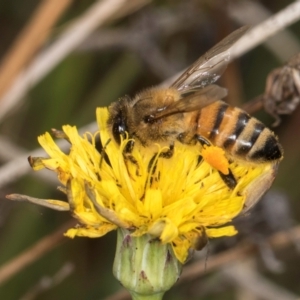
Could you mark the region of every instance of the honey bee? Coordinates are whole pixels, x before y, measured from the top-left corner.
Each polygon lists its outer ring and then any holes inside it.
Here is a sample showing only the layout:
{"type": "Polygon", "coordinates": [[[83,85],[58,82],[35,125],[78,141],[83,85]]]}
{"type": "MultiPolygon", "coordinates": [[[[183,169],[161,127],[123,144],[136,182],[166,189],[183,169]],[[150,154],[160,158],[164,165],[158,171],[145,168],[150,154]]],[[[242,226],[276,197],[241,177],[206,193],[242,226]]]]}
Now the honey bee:
{"type": "MultiPolygon", "coordinates": [[[[227,94],[227,90],[215,84],[227,66],[230,60],[230,48],[248,29],[248,27],[242,27],[229,35],[202,56],[192,65],[168,88],[152,88],[144,90],[133,98],[125,97],[114,103],[109,108],[109,115],[108,126],[116,142],[120,143],[120,135],[125,137],[126,131],[130,138],[140,142],[145,147],[155,143],[169,143],[173,150],[173,144],[176,140],[184,144],[190,145],[198,142],[208,145],[213,145],[223,148],[229,159],[236,159],[255,164],[266,163],[273,164],[272,172],[265,174],[260,184],[256,185],[254,194],[248,201],[248,208],[254,204],[270,186],[274,178],[278,164],[283,154],[282,149],[275,135],[259,121],[239,108],[230,106],[222,100],[227,94]]],[[[229,188],[233,189],[238,182],[231,171],[227,174],[223,174],[219,171],[221,177],[229,188]]],[[[130,152],[132,145],[125,150],[130,152]]],[[[170,152],[166,157],[171,156],[170,152]]]]}

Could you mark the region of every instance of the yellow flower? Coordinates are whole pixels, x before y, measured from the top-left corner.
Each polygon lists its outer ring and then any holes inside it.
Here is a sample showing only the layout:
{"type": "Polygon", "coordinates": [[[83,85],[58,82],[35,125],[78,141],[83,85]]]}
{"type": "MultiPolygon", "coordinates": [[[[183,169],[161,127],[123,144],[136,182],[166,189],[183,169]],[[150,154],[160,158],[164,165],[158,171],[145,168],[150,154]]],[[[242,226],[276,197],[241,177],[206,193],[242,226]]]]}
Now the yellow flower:
{"type": "MultiPolygon", "coordinates": [[[[248,197],[247,188],[258,178],[271,171],[272,164],[251,165],[239,162],[228,162],[223,150],[217,147],[188,146],[177,142],[174,146],[174,154],[170,159],[159,155],[168,150],[167,146],[155,144],[150,147],[143,147],[136,142],[131,155],[125,154],[124,148],[130,139],[123,139],[120,146],[114,141],[107,129],[108,109],[100,108],[96,110],[99,130],[95,135],[87,133],[82,137],[78,134],[76,127],[63,126],[64,135],[71,145],[69,154],[62,153],[48,132],[38,138],[39,142],[51,158],[31,158],[30,163],[35,170],[46,168],[56,172],[67,196],[68,203],[56,200],[43,200],[40,204],[62,210],[69,209],[74,217],[78,219],[79,225],[67,231],[66,235],[72,238],[76,236],[99,237],[119,227],[128,230],[134,238],[147,234],[159,239],[162,243],[171,245],[178,260],[182,263],[186,260],[190,248],[198,248],[200,238],[236,235],[235,227],[226,224],[241,212],[248,197]],[[237,179],[237,185],[233,190],[229,189],[221,178],[219,172],[228,173],[229,167],[237,179]],[[99,137],[103,146],[102,150],[96,149],[96,144],[99,137]]],[[[28,201],[38,202],[27,196],[28,201]]]]}

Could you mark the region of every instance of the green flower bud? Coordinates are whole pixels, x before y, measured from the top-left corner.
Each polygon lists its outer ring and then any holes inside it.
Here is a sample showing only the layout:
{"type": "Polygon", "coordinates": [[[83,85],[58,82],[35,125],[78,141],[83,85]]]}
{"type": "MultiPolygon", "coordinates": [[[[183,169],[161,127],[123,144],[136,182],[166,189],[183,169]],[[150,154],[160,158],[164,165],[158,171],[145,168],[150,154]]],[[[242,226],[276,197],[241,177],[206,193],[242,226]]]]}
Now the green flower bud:
{"type": "Polygon", "coordinates": [[[172,248],[170,244],[163,244],[158,240],[147,234],[137,237],[131,236],[129,230],[118,229],[118,233],[116,254],[114,262],[113,271],[115,276],[120,282],[131,294],[134,299],[161,299],[166,291],[170,289],[179,278],[182,269],[182,265],[177,259],[173,252],[172,248]]]}

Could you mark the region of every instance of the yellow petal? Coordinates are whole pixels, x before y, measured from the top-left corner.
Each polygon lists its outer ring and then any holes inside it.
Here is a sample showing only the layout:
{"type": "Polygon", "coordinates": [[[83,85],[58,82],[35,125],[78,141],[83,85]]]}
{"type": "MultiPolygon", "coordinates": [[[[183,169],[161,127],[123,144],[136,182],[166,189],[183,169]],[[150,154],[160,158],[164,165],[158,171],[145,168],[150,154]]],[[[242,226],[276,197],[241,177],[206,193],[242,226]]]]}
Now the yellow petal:
{"type": "Polygon", "coordinates": [[[234,226],[223,226],[225,227],[215,228],[207,228],[206,231],[208,237],[214,238],[224,236],[232,236],[238,233],[234,226]]]}
{"type": "Polygon", "coordinates": [[[146,214],[149,218],[155,219],[159,217],[162,211],[162,195],[160,190],[158,190],[148,189],[146,192],[144,204],[144,210],[146,214]]]}
{"type": "Polygon", "coordinates": [[[86,227],[72,228],[67,231],[64,235],[70,238],[74,238],[76,236],[82,237],[97,238],[102,236],[106,234],[111,231],[116,229],[116,226],[113,225],[108,223],[104,223],[101,227],[96,228],[92,227],[86,227]]]}
{"type": "Polygon", "coordinates": [[[176,225],[169,219],[168,218],[164,218],[164,219],[157,220],[149,229],[149,234],[159,237],[163,244],[164,243],[168,243],[175,239],[178,235],[178,229],[176,225]]]}

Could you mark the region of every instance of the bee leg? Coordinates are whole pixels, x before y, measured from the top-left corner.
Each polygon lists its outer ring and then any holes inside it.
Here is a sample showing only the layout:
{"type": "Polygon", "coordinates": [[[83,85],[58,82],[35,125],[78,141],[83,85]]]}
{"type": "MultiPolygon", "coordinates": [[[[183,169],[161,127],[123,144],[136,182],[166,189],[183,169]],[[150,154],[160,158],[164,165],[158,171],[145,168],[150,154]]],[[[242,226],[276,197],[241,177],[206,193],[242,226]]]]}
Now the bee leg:
{"type": "Polygon", "coordinates": [[[109,138],[103,147],[102,142],[99,136],[99,140],[97,139],[95,143],[95,148],[97,149],[101,156],[100,163],[99,162],[100,168],[101,168],[103,161],[104,160],[110,167],[111,165],[111,164],[109,160],[108,156],[106,152],[106,148],[111,141],[109,138]]]}
{"type": "Polygon", "coordinates": [[[205,229],[202,225],[199,229],[200,229],[201,233],[194,242],[193,247],[195,250],[199,251],[203,249],[208,243],[208,237],[206,233],[205,229]]]}
{"type": "Polygon", "coordinates": [[[160,153],[159,156],[159,157],[163,157],[164,158],[169,159],[173,156],[174,152],[174,143],[171,143],[168,150],[165,151],[160,153]]]}
{"type": "Polygon", "coordinates": [[[224,174],[220,171],[218,171],[221,178],[224,182],[230,189],[234,189],[236,187],[237,183],[237,182],[231,170],[229,168],[229,172],[228,174],[224,174]]]}
{"type": "Polygon", "coordinates": [[[132,153],[134,146],[135,143],[134,140],[129,140],[126,145],[124,149],[124,152],[127,153],[132,153]]]}
{"type": "Polygon", "coordinates": [[[136,176],[141,176],[139,170],[140,168],[138,162],[134,156],[133,157],[132,153],[134,146],[135,142],[133,140],[129,140],[126,145],[123,151],[123,155],[125,162],[128,160],[133,164],[136,166],[136,176]]]}
{"type": "Polygon", "coordinates": [[[171,143],[168,150],[162,152],[158,154],[159,153],[155,153],[149,161],[147,169],[148,173],[148,175],[145,184],[144,192],[140,199],[144,199],[145,195],[146,188],[150,176],[150,187],[154,179],[159,181],[160,177],[160,174],[158,174],[157,178],[154,178],[154,173],[156,172],[157,162],[157,156],[160,157],[164,158],[169,159],[173,156],[174,152],[174,143],[171,143]]]}
{"type": "Polygon", "coordinates": [[[199,143],[203,146],[205,145],[207,146],[211,146],[211,144],[207,139],[202,136],[198,135],[196,135],[196,138],[198,142],[201,142],[199,143]]]}
{"type": "MultiPolygon", "coordinates": [[[[158,153],[155,153],[150,160],[148,164],[148,169],[147,167],[148,173],[152,176],[155,172],[157,163],[157,159],[154,166],[153,165],[154,162],[158,154],[158,153]],[[152,168],[152,172],[151,170],[152,168]]],[[[159,153],[159,158],[160,157],[164,158],[169,159],[173,156],[174,152],[174,143],[171,143],[168,150],[167,150],[163,152],[159,153]]]]}
{"type": "MultiPolygon", "coordinates": [[[[227,174],[225,174],[220,171],[218,171],[220,176],[223,181],[228,187],[228,188],[233,189],[236,187],[237,183],[237,182],[231,170],[229,168],[229,173],[227,174]]],[[[199,141],[203,147],[205,145],[207,146],[211,146],[211,144],[208,140],[203,137],[199,135],[196,136],[197,141],[199,141]]]]}

